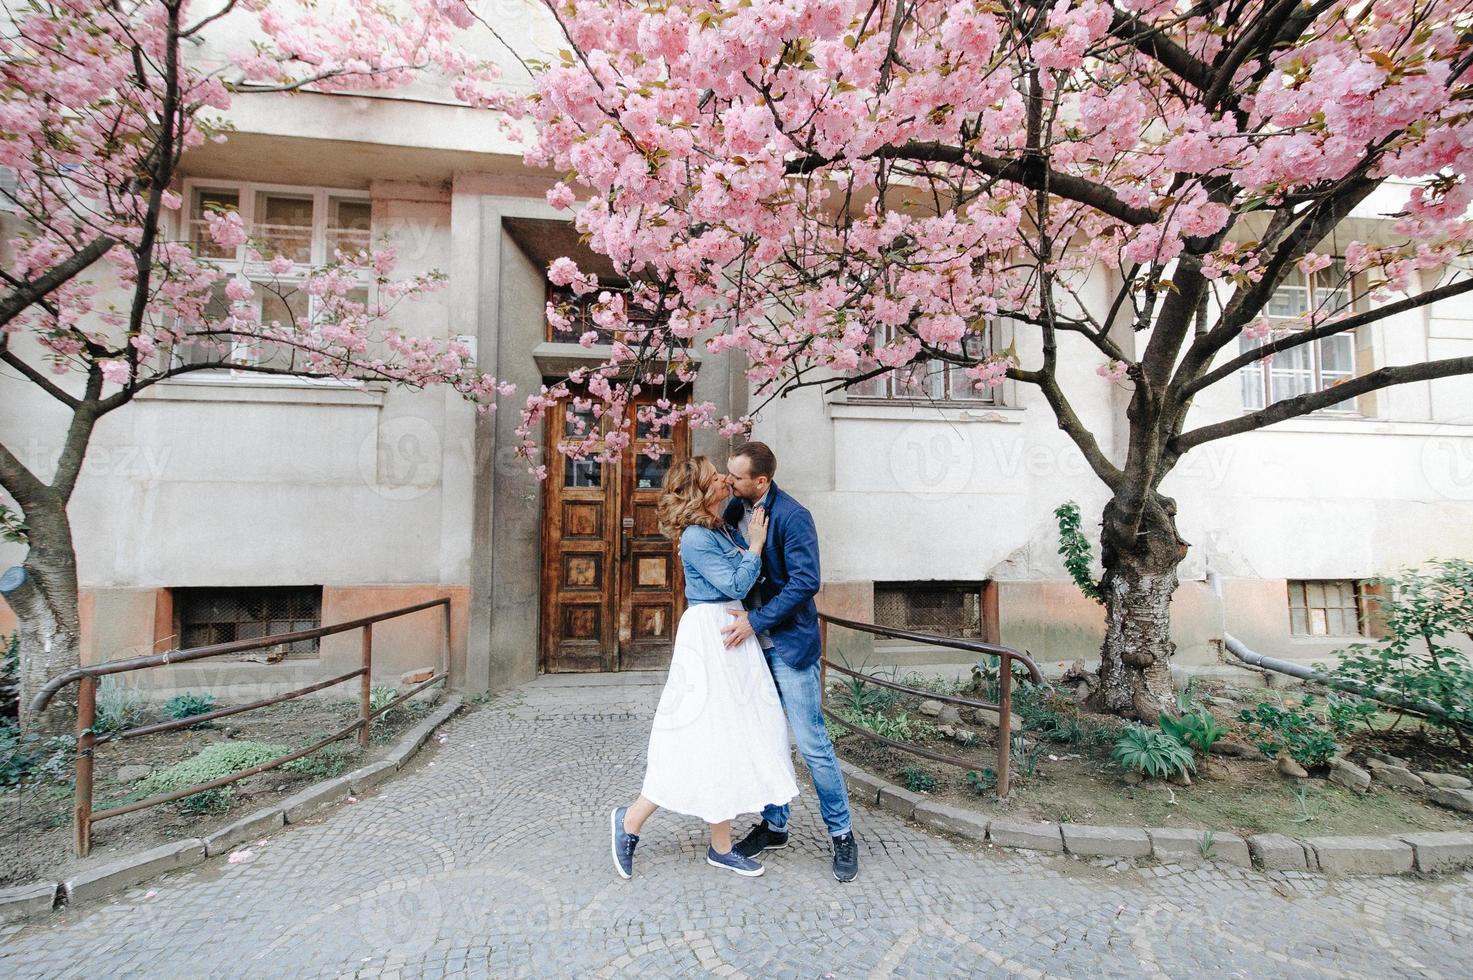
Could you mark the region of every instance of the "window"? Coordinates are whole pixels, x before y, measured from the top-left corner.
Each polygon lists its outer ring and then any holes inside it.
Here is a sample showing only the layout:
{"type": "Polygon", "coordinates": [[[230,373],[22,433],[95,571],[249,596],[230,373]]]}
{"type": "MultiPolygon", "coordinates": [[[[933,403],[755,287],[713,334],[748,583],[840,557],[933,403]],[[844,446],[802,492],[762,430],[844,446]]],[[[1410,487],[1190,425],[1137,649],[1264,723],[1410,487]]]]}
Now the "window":
{"type": "Polygon", "coordinates": [[[1366,626],[1371,613],[1368,607],[1368,590],[1355,580],[1296,580],[1288,582],[1291,634],[1298,636],[1342,637],[1372,635],[1366,626]]]}
{"type": "Polygon", "coordinates": [[[951,637],[981,639],[985,636],[982,600],[983,584],[978,582],[928,582],[875,582],[874,591],[875,621],[877,625],[951,637]]]}
{"type": "MultiPolygon", "coordinates": [[[[315,628],[321,625],[321,586],[300,587],[180,588],[173,590],[180,649],[186,649],[315,628]]],[[[273,662],[283,659],[313,658],[319,656],[319,640],[313,639],[241,654],[243,658],[273,662]]]]}
{"type": "MultiPolygon", "coordinates": [[[[1355,336],[1352,330],[1287,350],[1245,367],[1241,374],[1244,410],[1252,411],[1291,397],[1325,389],[1354,375],[1355,336]]],[[[1313,311],[1318,315],[1347,311],[1351,303],[1350,285],[1341,261],[1307,278],[1296,270],[1289,275],[1271,297],[1265,313],[1276,326],[1303,328],[1299,317],[1313,311]]],[[[1262,345],[1267,339],[1240,338],[1240,352],[1246,353],[1262,345]]],[[[1355,412],[1354,400],[1346,400],[1326,409],[1331,412],[1355,412]]]]}
{"type": "MultiPolygon", "coordinates": [[[[570,326],[565,330],[557,330],[549,320],[547,327],[547,340],[561,343],[577,342],[583,334],[591,330],[597,334],[596,344],[610,345],[616,337],[616,333],[593,322],[593,312],[601,292],[622,293],[627,304],[631,304],[632,288],[627,285],[600,284],[600,288],[590,293],[579,296],[569,287],[553,285],[548,283],[547,301],[551,303],[570,320],[570,326]]],[[[635,324],[646,323],[653,319],[651,311],[629,305],[629,320],[635,324]]]]}
{"type": "MultiPolygon", "coordinates": [[[[197,254],[232,274],[241,273],[253,281],[254,296],[246,304],[258,321],[300,328],[324,319],[322,300],[307,293],[306,278],[312,267],[332,262],[337,251],[353,253],[371,246],[371,203],[366,193],[252,184],[225,185],[188,183],[185,190],[189,204],[188,237],[197,254]],[[224,250],[210,239],[206,214],[216,210],[236,210],[266,260],[282,255],[293,262],[292,270],[278,276],[247,261],[246,246],[224,250]]],[[[302,354],[291,344],[224,338],[224,346],[207,341],[187,342],[174,349],[177,364],[217,363],[223,361],[291,370],[303,367],[302,354]]],[[[232,305],[225,294],[225,280],[216,283],[205,316],[206,322],[217,323],[228,315],[232,305]]],[[[349,302],[369,304],[370,284],[366,276],[362,285],[347,292],[349,302]]],[[[230,370],[229,375],[248,377],[252,372],[230,370]]]]}
{"type": "MultiPolygon", "coordinates": [[[[976,389],[972,380],[964,372],[966,366],[939,360],[918,360],[859,382],[848,389],[850,398],[857,400],[879,400],[909,402],[947,402],[977,404],[998,404],[997,389],[976,389]]],[[[968,334],[962,344],[967,357],[983,359],[991,352],[991,339],[987,332],[968,334]]],[[[890,331],[885,329],[884,334],[875,336],[875,342],[882,346],[889,341],[890,331]]]]}

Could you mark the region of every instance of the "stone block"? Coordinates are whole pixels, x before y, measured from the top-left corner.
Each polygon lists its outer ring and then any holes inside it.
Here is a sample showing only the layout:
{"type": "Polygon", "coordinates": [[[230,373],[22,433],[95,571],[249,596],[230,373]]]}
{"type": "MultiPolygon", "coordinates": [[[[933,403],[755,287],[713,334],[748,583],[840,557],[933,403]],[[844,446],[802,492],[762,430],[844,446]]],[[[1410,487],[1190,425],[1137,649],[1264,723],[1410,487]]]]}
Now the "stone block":
{"type": "Polygon", "coordinates": [[[1146,831],[1140,828],[1082,825],[1065,823],[1061,825],[1064,844],[1067,852],[1082,856],[1100,856],[1134,858],[1148,857],[1151,853],[1151,841],[1146,831]]]}
{"type": "Polygon", "coordinates": [[[69,904],[103,897],[166,872],[202,862],[206,857],[203,839],[192,838],[167,844],[79,872],[62,883],[69,904]]]}
{"type": "Polygon", "coordinates": [[[1342,758],[1336,758],[1331,761],[1329,779],[1332,782],[1358,793],[1364,793],[1369,791],[1371,783],[1371,776],[1362,768],[1342,758]]]}
{"type": "Polygon", "coordinates": [[[325,808],[345,799],[351,793],[351,785],[348,777],[340,776],[314,785],[278,803],[284,813],[286,823],[291,824],[300,823],[325,808]]]}
{"type": "Polygon", "coordinates": [[[1473,833],[1461,832],[1423,832],[1401,835],[1400,839],[1413,847],[1415,858],[1415,867],[1421,873],[1435,873],[1473,867],[1473,833]]]}
{"type": "Polygon", "coordinates": [[[1264,870],[1297,871],[1310,870],[1311,856],[1300,841],[1280,834],[1258,834],[1248,837],[1248,845],[1253,861],[1264,870]]]}
{"type": "Polygon", "coordinates": [[[927,799],[918,803],[914,810],[913,819],[928,829],[950,833],[980,841],[986,840],[989,819],[981,813],[927,799]]]}
{"type": "Polygon", "coordinates": [[[421,748],[438,726],[451,717],[460,708],[462,701],[458,695],[452,695],[445,703],[435,710],[417,725],[404,734],[385,757],[400,768],[421,748]]]}
{"type": "Polygon", "coordinates": [[[392,760],[384,759],[349,773],[344,777],[349,780],[353,794],[361,794],[391,778],[399,770],[392,760]]]}
{"type": "Polygon", "coordinates": [[[1002,846],[1062,853],[1064,848],[1060,827],[1057,823],[1024,821],[1005,818],[994,818],[989,821],[988,840],[1002,846]]]}
{"type": "Polygon", "coordinates": [[[1320,871],[1330,874],[1403,874],[1413,870],[1414,854],[1412,845],[1396,839],[1364,836],[1307,838],[1304,845],[1313,851],[1320,871]]]}
{"type": "Polygon", "coordinates": [[[1464,790],[1473,789],[1473,780],[1453,774],[1430,772],[1421,772],[1417,774],[1429,785],[1437,788],[1446,789],[1464,790]]]}
{"type": "MultiPolygon", "coordinates": [[[[985,724],[995,728],[1000,727],[1000,713],[992,709],[979,708],[974,710],[974,716],[977,724],[985,724]]],[[[1010,731],[1015,732],[1021,731],[1023,726],[1022,719],[1015,713],[1010,713],[1009,724],[1010,731]]]]}
{"type": "Polygon", "coordinates": [[[401,684],[407,686],[412,686],[427,681],[437,673],[433,667],[425,667],[403,673],[400,679],[401,684]]]}
{"type": "Polygon", "coordinates": [[[1411,790],[1422,790],[1425,785],[1422,779],[1404,767],[1386,764],[1373,763],[1369,766],[1372,778],[1376,781],[1392,787],[1411,790]]]}
{"type": "Polygon", "coordinates": [[[224,827],[205,838],[206,856],[213,857],[233,849],[236,845],[268,835],[281,828],[285,821],[283,808],[279,806],[257,811],[224,827]]]}
{"type": "Polygon", "coordinates": [[[897,786],[881,782],[878,794],[878,805],[883,808],[907,820],[911,818],[916,807],[924,798],[918,794],[897,786]]]}
{"type": "MultiPolygon", "coordinates": [[[[1206,832],[1198,829],[1164,828],[1147,828],[1146,832],[1151,839],[1152,855],[1158,861],[1186,866],[1200,864],[1203,860],[1202,845],[1206,832]]],[[[1241,837],[1233,833],[1213,831],[1210,854],[1207,860],[1242,867],[1251,867],[1251,859],[1247,842],[1241,837]]]]}
{"type": "Polygon", "coordinates": [[[839,765],[844,777],[850,799],[873,805],[877,804],[880,786],[884,783],[871,774],[841,759],[839,765]]]}
{"type": "Polygon", "coordinates": [[[0,889],[0,923],[13,921],[19,919],[49,912],[54,908],[59,886],[56,881],[21,885],[0,889]]]}
{"type": "Polygon", "coordinates": [[[1473,813],[1473,791],[1465,790],[1430,787],[1426,791],[1429,801],[1445,807],[1467,813],[1473,813]]]}

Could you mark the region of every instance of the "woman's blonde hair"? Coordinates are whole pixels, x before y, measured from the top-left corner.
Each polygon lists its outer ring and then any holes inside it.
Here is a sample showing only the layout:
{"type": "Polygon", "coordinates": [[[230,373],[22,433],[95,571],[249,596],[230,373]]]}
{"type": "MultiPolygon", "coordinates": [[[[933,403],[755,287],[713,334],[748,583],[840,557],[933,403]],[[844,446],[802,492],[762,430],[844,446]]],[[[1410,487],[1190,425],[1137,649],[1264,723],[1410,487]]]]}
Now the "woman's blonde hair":
{"type": "Polygon", "coordinates": [[[720,526],[720,518],[712,516],[706,509],[706,498],[713,483],[717,478],[717,470],[706,456],[697,456],[684,460],[674,462],[666,474],[657,509],[659,531],[668,538],[678,540],[686,527],[696,525],[715,529],[720,526]]]}

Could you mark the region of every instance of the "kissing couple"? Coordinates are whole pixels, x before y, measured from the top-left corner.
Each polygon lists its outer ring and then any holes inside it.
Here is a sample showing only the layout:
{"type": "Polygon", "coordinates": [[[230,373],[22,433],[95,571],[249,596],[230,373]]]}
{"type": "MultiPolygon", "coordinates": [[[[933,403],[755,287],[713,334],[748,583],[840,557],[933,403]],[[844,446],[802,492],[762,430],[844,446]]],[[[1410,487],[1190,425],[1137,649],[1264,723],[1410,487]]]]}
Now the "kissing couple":
{"type": "Polygon", "coordinates": [[[773,482],[777,460],[768,445],[750,441],[732,451],[724,475],[704,455],[674,463],[666,475],[658,508],[660,532],[679,542],[687,605],[677,627],[671,665],[649,738],[645,776],[639,799],[613,810],[610,821],[612,858],[619,876],[632,878],[635,851],[643,825],[659,807],[700,818],[711,825],[707,864],[752,878],[765,872],[758,854],[788,846],[790,803],[798,794],[788,737],[789,726],[810,774],[832,842],[832,874],[841,883],[857,878],[858,858],[846,787],[821,713],[820,640],[815,596],[820,584],[818,539],[811,513],[773,482]],[[740,814],[760,811],[761,819],[739,843],[731,844],[731,821],[740,814]]]}

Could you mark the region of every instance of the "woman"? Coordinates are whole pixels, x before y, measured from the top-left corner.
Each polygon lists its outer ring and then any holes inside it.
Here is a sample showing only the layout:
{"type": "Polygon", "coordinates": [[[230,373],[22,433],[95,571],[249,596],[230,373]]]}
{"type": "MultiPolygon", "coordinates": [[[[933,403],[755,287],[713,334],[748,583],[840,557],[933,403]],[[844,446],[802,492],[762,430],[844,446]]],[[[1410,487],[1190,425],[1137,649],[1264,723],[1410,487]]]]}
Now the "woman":
{"type": "Polygon", "coordinates": [[[720,631],[759,576],[768,516],[758,507],[750,522],[751,547],[743,548],[721,517],[730,487],[705,456],[674,463],[666,477],[658,510],[661,533],[679,542],[688,607],[678,623],[668,680],[662,693],[648,745],[647,766],[641,796],[628,807],[616,807],[611,814],[612,851],[616,870],[625,879],[632,877],[633,855],[643,823],[660,807],[701,818],[712,826],[706,863],[750,878],[763,874],[763,865],[731,849],[731,818],[798,795],[784,717],[776,689],[758,642],[752,637],[735,649],[725,649],[720,631]]]}

